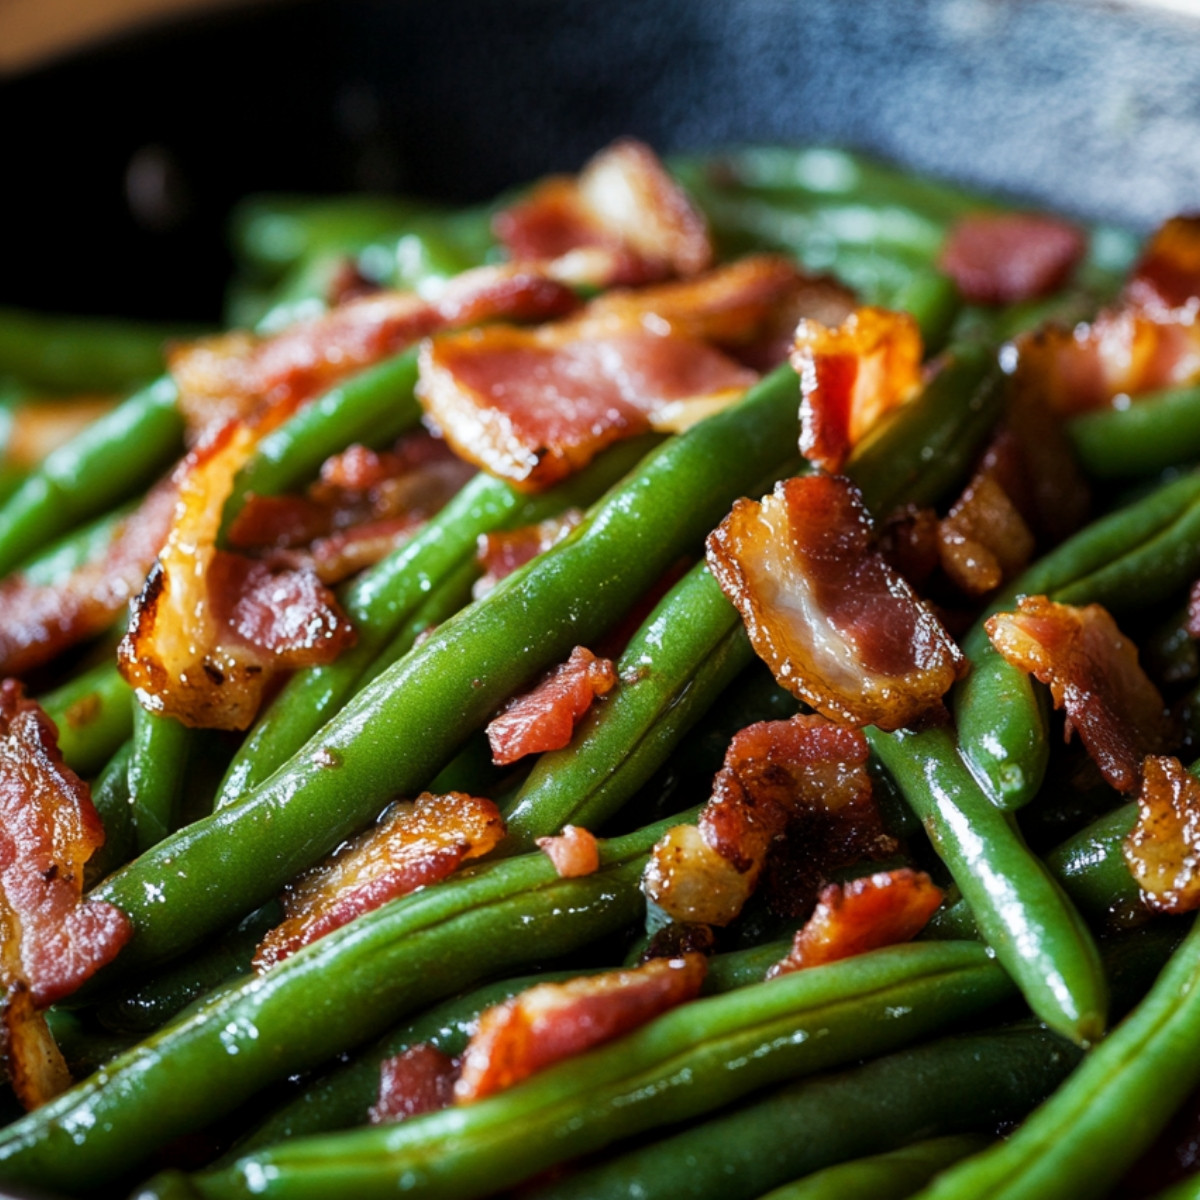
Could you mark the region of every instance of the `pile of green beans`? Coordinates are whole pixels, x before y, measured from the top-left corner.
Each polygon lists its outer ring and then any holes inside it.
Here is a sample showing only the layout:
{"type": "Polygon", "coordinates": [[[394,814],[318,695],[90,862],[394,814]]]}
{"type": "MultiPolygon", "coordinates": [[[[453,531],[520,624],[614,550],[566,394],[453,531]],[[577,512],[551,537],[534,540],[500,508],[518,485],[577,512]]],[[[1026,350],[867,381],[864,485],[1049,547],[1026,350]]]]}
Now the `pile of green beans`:
{"type": "MultiPolygon", "coordinates": [[[[143,1200],[415,1195],[464,1200],[515,1187],[533,1200],[646,1198],[1103,1197],[1200,1081],[1200,936],[1182,919],[1151,918],[1121,853],[1137,807],[1114,793],[1083,817],[1036,819],[1068,810],[1044,691],[993,651],[982,622],[1028,593],[1108,606],[1135,629],[1182,609],[1200,557],[1200,386],[1180,386],[1065,423],[1070,444],[1099,492],[1119,480],[1131,497],[1044,555],[963,623],[970,672],[950,696],[951,722],[918,730],[868,731],[872,773],[900,863],[931,871],[948,898],[921,940],[764,982],[793,932],[760,907],[718,935],[702,997],[484,1101],[367,1129],[383,1059],[420,1042],[460,1055],[481,1012],[530,986],[635,963],[663,921],[638,888],[649,851],[669,826],[694,820],[732,731],[798,708],[757,666],[742,622],[701,561],[704,538],[733,504],[809,467],[795,451],[799,382],[786,365],[765,377],[736,405],[680,434],[620,441],[566,482],[535,496],[480,473],[403,545],[338,589],[358,641],[331,664],[293,672],[242,738],[189,729],[142,708],[112,663],[114,633],[38,672],[30,684],[59,728],[64,760],[90,782],[107,841],[87,866],[88,896],[122,908],[135,930],[122,954],[47,1019],[80,1081],[56,1099],[0,1128],[0,1184],[78,1195],[131,1188],[143,1200]],[[281,920],[280,892],[402,795],[468,789],[499,803],[508,834],[486,859],[357,919],[259,975],[250,964],[258,941],[281,920]],[[569,744],[509,773],[491,765],[481,729],[508,697],[622,622],[669,569],[676,579],[616,657],[619,684],[582,719],[569,744]],[[576,507],[586,512],[575,532],[476,600],[478,537],[533,524],[576,507]],[[600,834],[600,869],[583,878],[561,879],[534,842],[573,823],[600,834]],[[171,1167],[181,1137],[211,1141],[207,1163],[192,1172],[171,1167]]],[[[996,354],[1003,341],[1045,319],[1084,321],[1113,298],[1139,247],[1125,231],[1096,227],[1075,280],[1052,295],[994,310],[965,304],[937,262],[952,222],[998,203],[840,150],[758,147],[670,164],[707,215],[722,254],[771,248],[855,286],[862,300],[911,311],[938,366],[916,397],[873,428],[845,466],[878,522],[907,507],[949,507],[1003,417],[1010,395],[996,354]]],[[[0,572],[52,587],[105,552],[122,517],[183,452],[184,423],[161,352],[172,331],[1,310],[0,331],[0,572]],[[20,476],[3,473],[10,411],[39,390],[127,391],[109,414],[20,476]]],[[[252,197],[235,212],[230,236],[239,266],[229,312],[264,335],[324,309],[329,282],[347,266],[382,287],[424,288],[502,256],[491,229],[496,204],[457,212],[402,198],[252,197]]],[[[419,424],[416,347],[357,372],[305,405],[258,444],[222,510],[220,545],[249,497],[303,491],[326,460],[355,442],[382,449],[419,424]]],[[[1187,1180],[1167,1198],[1200,1194],[1187,1180]]]]}

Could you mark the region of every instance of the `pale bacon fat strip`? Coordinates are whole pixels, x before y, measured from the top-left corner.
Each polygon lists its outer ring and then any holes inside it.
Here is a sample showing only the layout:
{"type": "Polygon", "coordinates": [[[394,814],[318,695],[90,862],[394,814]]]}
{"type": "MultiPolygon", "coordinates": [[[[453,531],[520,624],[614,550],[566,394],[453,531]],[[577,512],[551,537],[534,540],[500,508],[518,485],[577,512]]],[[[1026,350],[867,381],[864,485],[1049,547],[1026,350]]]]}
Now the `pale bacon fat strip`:
{"type": "Polygon", "coordinates": [[[429,417],[461,456],[527,490],[544,489],[581,467],[612,442],[652,428],[675,433],[737,400],[759,376],[740,360],[761,360],[765,347],[778,343],[781,313],[794,323],[797,305],[830,306],[829,284],[804,277],[791,263],[774,256],[756,256],[687,281],[601,296],[576,317],[529,330],[498,326],[435,337],[422,346],[418,394],[429,417]]]}
{"type": "Polygon", "coordinates": [[[768,978],[862,954],[877,949],[911,940],[922,930],[943,899],[943,893],[925,873],[903,868],[858,878],[844,884],[832,884],[825,888],[814,913],[795,936],[792,948],[785,958],[770,968],[768,978]]]}
{"type": "Polygon", "coordinates": [[[873,547],[870,519],[857,488],[846,478],[814,475],[782,481],[761,503],[739,499],[729,516],[708,538],[708,564],[723,590],[741,613],[753,646],[783,686],[829,718],[845,724],[893,730],[908,726],[941,708],[941,698],[966,669],[965,657],[929,608],[873,547]]]}
{"type": "Polygon", "coordinates": [[[215,548],[223,504],[232,489],[234,477],[280,412],[275,408],[255,421],[234,421],[187,454],[174,475],[179,494],[171,527],[157,560],[132,608],[129,628],[117,651],[120,670],[147,709],[174,717],[193,727],[245,729],[256,716],[266,684],[276,670],[328,662],[354,641],[354,632],[329,592],[309,569],[273,571],[269,566],[215,548]]]}
{"type": "Polygon", "coordinates": [[[597,839],[587,829],[569,824],[564,827],[559,835],[537,839],[536,844],[552,862],[558,875],[563,878],[574,878],[590,875],[599,869],[600,861],[597,839]]]}
{"type": "Polygon", "coordinates": [[[368,1118],[371,1124],[395,1123],[419,1115],[440,1110],[449,1106],[453,1099],[455,1082],[458,1076],[458,1066],[454,1060],[428,1043],[419,1043],[383,1061],[378,1099],[369,1111],[368,1118]]]}
{"type": "Polygon", "coordinates": [[[484,1012],[465,1052],[461,1076],[455,1086],[455,1103],[468,1103],[502,1091],[545,1068],[633,1030],[654,1017],[698,995],[708,967],[703,954],[688,954],[676,959],[656,959],[641,967],[574,979],[564,983],[538,985],[484,1012]]]}
{"type": "Polygon", "coordinates": [[[1124,858],[1141,891],[1143,901],[1156,911],[1178,913],[1190,911],[1200,907],[1200,782],[1173,757],[1148,756],[1143,762],[1141,787],[1138,797],[1138,820],[1123,846],[1124,858]]]}
{"type": "Polygon", "coordinates": [[[848,314],[835,329],[815,319],[802,319],[796,328],[790,362],[800,377],[802,394],[800,449],[812,462],[830,472],[839,471],[853,449],[887,412],[911,399],[921,387],[922,340],[916,322],[909,314],[864,306],[848,314]]]}
{"type": "Polygon", "coordinates": [[[552,260],[554,274],[565,281],[595,286],[634,285],[669,277],[695,275],[711,266],[713,249],[705,220],[647,145],[632,139],[622,139],[595,156],[577,177],[557,176],[543,181],[518,202],[495,216],[493,231],[514,260],[552,260]]]}
{"type": "Polygon", "coordinates": [[[733,737],[697,826],[682,825],[671,828],[655,846],[642,880],[643,891],[676,922],[726,925],[736,917],[755,888],[770,853],[790,826],[795,826],[804,844],[797,848],[808,857],[806,875],[814,878],[827,870],[895,847],[883,834],[866,769],[868,746],[862,733],[814,715],[798,715],[786,721],[761,722],[747,727],[733,737]]]}
{"type": "Polygon", "coordinates": [[[566,663],[558,666],[530,691],[514,699],[485,729],[496,765],[508,765],[529,754],[561,749],[569,744],[575,727],[587,712],[596,697],[606,694],[617,682],[615,667],[609,659],[599,658],[585,647],[575,647],[566,663]]]}
{"type": "Polygon", "coordinates": [[[1044,596],[1022,596],[1016,612],[995,614],[984,625],[994,646],[1009,663],[1049,686],[1056,708],[1066,709],[1068,737],[1074,729],[1107,781],[1120,791],[1128,793],[1139,788],[1142,759],[1167,747],[1170,729],[1162,698],[1139,664],[1135,645],[1121,634],[1110,614],[1100,605],[1081,607],[1052,602],[1044,596]]]}
{"type": "Polygon", "coordinates": [[[489,852],[505,834],[504,822],[493,802],[456,792],[441,796],[424,793],[414,802],[396,802],[385,811],[378,823],[336,852],[330,859],[300,876],[283,894],[287,919],[264,938],[255,955],[255,968],[264,971],[310,943],[387,902],[448,877],[463,862],[489,852]]]}

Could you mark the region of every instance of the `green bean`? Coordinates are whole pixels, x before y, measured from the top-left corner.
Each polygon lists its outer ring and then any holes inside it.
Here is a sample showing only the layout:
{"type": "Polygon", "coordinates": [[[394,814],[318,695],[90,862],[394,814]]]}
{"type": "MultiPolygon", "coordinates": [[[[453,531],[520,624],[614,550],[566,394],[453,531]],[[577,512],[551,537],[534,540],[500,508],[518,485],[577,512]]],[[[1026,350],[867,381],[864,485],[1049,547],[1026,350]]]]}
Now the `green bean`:
{"type": "Polygon", "coordinates": [[[448,279],[470,268],[483,264],[495,251],[490,209],[483,208],[450,213],[416,217],[398,237],[380,237],[359,249],[358,268],[368,278],[382,286],[403,289],[419,289],[437,281],[448,279]]]}
{"type": "Polygon", "coordinates": [[[79,568],[102,557],[112,543],[114,534],[133,506],[126,505],[102,516],[63,537],[25,562],[21,572],[26,581],[35,586],[54,587],[64,582],[79,568]]]}
{"type": "Polygon", "coordinates": [[[1067,430],[1081,463],[1091,476],[1106,479],[1150,475],[1169,467],[1189,462],[1200,456],[1200,387],[1189,385],[1136,396],[1125,407],[1103,410],[1074,417],[1067,424],[1067,430]]]}
{"type": "Polygon", "coordinates": [[[66,763],[82,776],[89,776],[105,764],[132,733],[132,691],[120,675],[115,662],[103,662],[41,697],[39,702],[57,726],[59,748],[66,763]]]}
{"type": "Polygon", "coordinates": [[[936,1173],[985,1148],[992,1140],[982,1135],[965,1134],[935,1138],[882,1154],[826,1168],[808,1177],[771,1191],[761,1200],[905,1200],[926,1184],[936,1173]]]}
{"type": "Polygon", "coordinates": [[[92,789],[92,799],[102,823],[105,835],[104,843],[86,863],[85,884],[90,887],[130,860],[137,853],[137,841],[129,799],[128,775],[132,748],[132,741],[126,741],[113,755],[94,783],[92,789]]]}
{"type": "Polygon", "coordinates": [[[46,1020],[52,1036],[74,1077],[89,1074],[101,1068],[115,1057],[129,1049],[131,1042],[130,1037],[94,1029],[82,1014],[59,1009],[49,1009],[46,1014],[46,1020]]]}
{"type": "Polygon", "coordinates": [[[183,420],[176,407],[177,392],[173,381],[167,376],[138,392],[99,419],[66,444],[51,452],[0,509],[0,575],[7,574],[50,540],[116,505],[148,484],[178,454],[182,443],[183,420]]]}
{"type": "Polygon", "coordinates": [[[1126,804],[1103,816],[1064,842],[1046,857],[1046,866],[1060,881],[1079,910],[1098,922],[1115,918],[1126,920],[1146,913],[1138,888],[1124,859],[1122,847],[1137,818],[1137,804],[1126,804]]]}
{"type": "Polygon", "coordinates": [[[230,1111],[268,1083],[313,1067],[375,1036],[401,1017],[494,973],[564,954],[635,921],[643,906],[638,886],[647,851],[663,830],[658,825],[602,847],[602,869],[582,879],[560,879],[541,853],[478,867],[379,908],[301,950],[269,970],[216,993],[99,1073],[0,1132],[0,1179],[68,1190],[86,1190],[124,1175],[157,1147],[230,1111]]]}
{"type": "Polygon", "coordinates": [[[1103,975],[1096,947],[1080,916],[1041,862],[1028,851],[1008,817],[991,802],[960,758],[951,733],[937,727],[920,733],[866,731],[871,745],[926,828],[936,852],[950,870],[989,945],[1017,983],[1034,1013],[1054,1030],[1084,1045],[1099,1037],[1104,1030],[1107,1005],[1103,975]]]}
{"type": "Polygon", "coordinates": [[[1147,997],[1119,1027],[1087,1057],[1069,1081],[1022,1125],[1008,1141],[948,1172],[920,1195],[928,1200],[990,1200],[1007,1197],[1033,1200],[1069,1195],[1075,1200],[1101,1197],[1150,1144],[1200,1078],[1200,1059],[1193,1051],[1200,1034],[1200,928],[1195,926],[1147,997]]]}
{"type": "Polygon", "coordinates": [[[135,696],[133,700],[133,729],[128,778],[129,799],[139,854],[158,843],[178,825],[185,775],[188,769],[189,750],[192,740],[190,730],[172,717],[151,713],[142,706],[135,696]]]}
{"type": "Polygon", "coordinates": [[[398,1125],[298,1140],[242,1159],[227,1169],[192,1177],[195,1194],[217,1200],[252,1194],[256,1180],[267,1180],[277,1196],[355,1195],[363,1198],[393,1194],[399,1179],[411,1195],[453,1195],[463,1200],[509,1186],[554,1163],[600,1149],[620,1138],[699,1115],[778,1080],[835,1066],[857,1057],[894,1049],[949,1021],[984,1009],[1008,995],[1009,982],[977,945],[944,943],[928,954],[929,946],[898,947],[808,970],[680,1006],[618,1041],[548,1069],[508,1091],[467,1106],[415,1118],[398,1125]]]}
{"type": "Polygon", "coordinates": [[[1175,1184],[1161,1191],[1155,1193],[1149,1200],[1198,1200],[1200,1196],[1200,1174],[1193,1174],[1175,1184]]]}

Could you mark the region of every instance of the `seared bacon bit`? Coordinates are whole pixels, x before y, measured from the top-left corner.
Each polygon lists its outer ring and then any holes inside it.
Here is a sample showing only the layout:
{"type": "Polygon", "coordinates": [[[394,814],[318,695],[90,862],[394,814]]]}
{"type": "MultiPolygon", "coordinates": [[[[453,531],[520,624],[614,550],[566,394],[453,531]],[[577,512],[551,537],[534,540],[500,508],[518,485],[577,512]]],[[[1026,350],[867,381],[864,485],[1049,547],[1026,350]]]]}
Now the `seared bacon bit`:
{"type": "Polygon", "coordinates": [[[1175,913],[1187,912],[1200,907],[1200,782],[1173,757],[1147,756],[1142,767],[1142,783],[1138,798],[1138,820],[1123,846],[1125,861],[1138,884],[1144,901],[1156,911],[1175,913]]]}
{"type": "Polygon", "coordinates": [[[301,875],[286,891],[283,898],[287,919],[264,938],[255,956],[254,965],[261,972],[310,943],[387,902],[448,877],[463,862],[489,852],[505,834],[504,822],[493,802],[456,792],[441,796],[424,793],[414,802],[396,802],[387,808],[376,825],[342,847],[326,861],[301,875]]]}
{"type": "Polygon", "coordinates": [[[1133,307],[1162,318],[1190,323],[1200,308],[1200,215],[1193,214],[1168,219],[1147,245],[1124,290],[1124,300],[1133,307]]]}
{"type": "Polygon", "coordinates": [[[585,647],[576,647],[567,662],[558,666],[531,691],[516,698],[485,729],[496,765],[508,765],[529,754],[561,749],[569,744],[576,724],[582,719],[596,697],[606,694],[616,683],[616,670],[611,660],[597,657],[585,647]]]}
{"type": "Polygon", "coordinates": [[[176,501],[175,487],[168,481],[153,488],[139,507],[121,522],[104,553],[97,559],[75,568],[65,580],[47,584],[36,583],[20,572],[0,583],[0,610],[5,616],[0,628],[0,673],[21,675],[52,660],[60,652],[105,631],[119,617],[142,586],[169,529],[176,501]]]}
{"type": "Polygon", "coordinates": [[[1077,729],[1086,749],[1110,785],[1125,793],[1140,786],[1142,757],[1165,749],[1171,733],[1162,698],[1139,664],[1135,645],[1122,635],[1107,610],[1096,604],[1080,607],[1055,603],[1042,596],[1022,596],[1016,612],[995,614],[985,624],[992,643],[1007,661],[1050,687],[1055,706],[1066,710],[1068,736],[1077,729]]]}
{"type": "Polygon", "coordinates": [[[916,322],[909,314],[865,306],[851,313],[836,329],[812,319],[800,320],[790,361],[800,377],[802,394],[800,450],[813,462],[831,472],[839,471],[855,446],[887,412],[909,400],[921,387],[922,340],[916,322]]]}
{"type": "Polygon", "coordinates": [[[462,1075],[455,1086],[455,1102],[463,1105],[506,1089],[543,1069],[624,1034],[698,994],[707,970],[707,960],[701,954],[688,954],[678,959],[656,959],[640,967],[579,978],[563,983],[538,985],[484,1012],[463,1057],[462,1075]]]}
{"type": "Polygon", "coordinates": [[[429,1043],[418,1043],[399,1054],[385,1059],[381,1065],[381,1078],[378,1100],[369,1110],[370,1124],[393,1123],[448,1107],[454,1098],[454,1087],[458,1074],[458,1067],[454,1060],[429,1043]]]}
{"type": "Polygon", "coordinates": [[[101,967],[112,960],[131,935],[132,929],[124,913],[104,902],[81,903],[84,863],[104,841],[104,832],[86,786],[63,762],[57,747],[57,729],[36,703],[26,699],[17,680],[0,682],[0,888],[3,910],[0,926],[5,934],[0,944],[5,986],[27,983],[34,1006],[42,1009],[69,995],[101,967]]]}
{"type": "Polygon", "coordinates": [[[569,508],[556,517],[551,517],[537,524],[512,530],[487,533],[479,536],[476,557],[485,572],[473,586],[473,596],[478,598],[487,593],[501,580],[564,539],[583,520],[584,512],[577,508],[569,508]]]}
{"type": "Polygon", "coordinates": [[[558,875],[565,879],[590,875],[599,869],[600,861],[597,842],[593,834],[584,828],[568,823],[558,836],[537,838],[537,845],[552,862],[558,875]]]}
{"type": "Polygon", "coordinates": [[[593,158],[576,179],[563,176],[546,179],[517,204],[498,214],[492,227],[514,260],[556,260],[558,277],[603,286],[643,283],[673,275],[691,276],[709,267],[714,255],[705,220],[646,144],[623,138],[593,158]]]}
{"type": "Polygon", "coordinates": [[[1039,213],[975,213],[960,219],[952,228],[939,258],[938,267],[952,278],[964,299],[971,303],[990,305],[1013,304],[1052,293],[1065,283],[1087,250],[1085,234],[1062,219],[1039,213]]]}
{"type": "Polygon", "coordinates": [[[760,503],[742,499],[707,541],[709,566],[724,591],[740,611],[757,654],[770,666],[779,682],[824,715],[842,723],[894,730],[910,724],[940,708],[941,697],[966,669],[964,656],[930,610],[872,546],[870,520],[856,486],[845,478],[814,475],[783,481],[760,503]]]}
{"type": "Polygon", "coordinates": [[[0,1006],[0,1055],[17,1099],[28,1112],[51,1100],[71,1086],[72,1079],[43,1014],[35,1008],[27,984],[20,980],[10,984],[0,1006]]]}
{"type": "Polygon", "coordinates": [[[790,953],[768,971],[768,978],[862,954],[876,949],[911,940],[922,930],[943,899],[943,894],[927,874],[906,868],[855,879],[845,884],[830,884],[822,893],[816,910],[796,935],[790,953]]]}

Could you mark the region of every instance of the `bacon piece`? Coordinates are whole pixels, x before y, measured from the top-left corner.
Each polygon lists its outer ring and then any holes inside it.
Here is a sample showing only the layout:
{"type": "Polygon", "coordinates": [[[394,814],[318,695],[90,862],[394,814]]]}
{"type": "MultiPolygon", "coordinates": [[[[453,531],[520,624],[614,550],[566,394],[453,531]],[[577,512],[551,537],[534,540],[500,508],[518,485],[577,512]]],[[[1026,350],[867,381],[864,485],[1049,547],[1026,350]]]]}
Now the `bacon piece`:
{"type": "Polygon", "coordinates": [[[449,1106],[453,1099],[458,1067],[454,1060],[428,1043],[418,1043],[399,1054],[385,1059],[381,1065],[381,1079],[378,1100],[369,1110],[370,1124],[396,1123],[410,1117],[441,1110],[449,1106]]]}
{"type": "Polygon", "coordinates": [[[257,713],[266,685],[276,670],[328,662],[354,641],[354,632],[329,592],[308,569],[273,571],[268,565],[215,549],[223,502],[232,489],[234,477],[281,411],[275,410],[261,421],[232,423],[185,457],[173,477],[179,497],[171,527],[157,560],[132,608],[129,628],[117,651],[120,670],[149,710],[173,716],[189,726],[230,729],[245,729],[257,713]]]}
{"type": "Polygon", "coordinates": [[[120,616],[133,596],[140,590],[165,538],[174,512],[176,492],[169,480],[154,487],[140,506],[119,524],[102,556],[75,568],[66,578],[52,583],[39,583],[18,572],[0,584],[0,610],[5,616],[0,628],[0,673],[20,675],[46,663],[66,649],[103,632],[120,616]]]}
{"type": "Polygon", "coordinates": [[[246,419],[262,404],[286,404],[293,412],[300,404],[356,372],[404,349],[438,330],[498,319],[537,320],[563,315],[579,305],[573,292],[535,265],[508,264],[470,270],[448,281],[437,296],[429,298],[409,292],[384,291],[351,300],[314,319],[298,322],[272,337],[260,339],[240,331],[177,347],[167,358],[179,390],[181,406],[195,442],[233,419],[246,419]]]}
{"type": "Polygon", "coordinates": [[[506,1089],[545,1068],[624,1034],[698,994],[707,970],[707,960],[701,954],[687,954],[681,958],[653,960],[641,967],[579,978],[563,983],[538,985],[484,1012],[464,1054],[462,1073],[455,1087],[455,1102],[463,1105],[506,1089]]]}
{"type": "Polygon", "coordinates": [[[0,1055],[17,1099],[27,1111],[40,1107],[71,1086],[72,1080],[66,1063],[54,1040],[43,1013],[35,1008],[28,986],[19,979],[11,984],[0,1003],[0,1055]]]}
{"type": "Polygon", "coordinates": [[[1075,730],[1108,783],[1124,793],[1140,786],[1142,757],[1166,749],[1171,732],[1162,698],[1138,662],[1136,646],[1122,635],[1108,612],[1100,604],[1080,607],[1052,602],[1044,596],[1022,596],[1015,613],[998,613],[984,623],[993,645],[1009,663],[1049,686],[1056,708],[1065,708],[1067,737],[1075,730]]]}
{"type": "Polygon", "coordinates": [[[495,234],[515,260],[554,260],[558,277],[595,285],[638,284],[673,275],[690,276],[706,269],[712,261],[713,250],[704,218],[668,174],[650,147],[632,139],[622,139],[595,156],[576,179],[560,175],[544,181],[517,203],[496,215],[493,224],[495,234]]]}
{"type": "Polygon", "coordinates": [[[904,868],[855,879],[845,884],[831,884],[823,890],[816,910],[795,936],[793,945],[787,956],[768,970],[768,978],[862,954],[877,949],[910,940],[918,934],[941,903],[944,895],[927,874],[904,868]]]}
{"type": "Polygon", "coordinates": [[[934,508],[907,505],[886,516],[879,533],[878,547],[885,560],[915,589],[920,590],[940,564],[939,531],[939,518],[934,508]]]}
{"type": "Polygon", "coordinates": [[[844,723],[893,730],[909,725],[939,708],[942,696],[967,667],[964,656],[930,610],[872,546],[870,520],[856,486],[844,477],[812,476],[784,480],[761,503],[740,499],[724,522],[708,537],[708,564],[722,588],[741,613],[756,652],[769,665],[779,682],[822,714],[844,723]]]}
{"type": "Polygon", "coordinates": [[[961,295],[971,304],[998,305],[1017,303],[1052,293],[1065,283],[1087,250],[1086,235],[1062,219],[1041,213],[973,213],[962,218],[953,226],[939,256],[938,267],[953,279],[961,295]]]}
{"type": "Polygon", "coordinates": [[[813,462],[831,472],[838,472],[855,446],[887,412],[909,400],[921,386],[922,341],[916,322],[909,314],[865,306],[854,311],[835,329],[811,319],[800,320],[790,361],[800,377],[802,394],[800,450],[813,462]]]}
{"type": "Polygon", "coordinates": [[[786,831],[790,847],[793,833],[804,862],[789,862],[792,889],[802,905],[824,872],[842,865],[893,851],[896,845],[884,834],[866,770],[868,747],[862,734],[816,716],[800,715],[789,720],[757,723],[740,731],[732,741],[697,826],[675,826],[656,844],[643,879],[643,891],[676,922],[726,925],[735,918],[754,889],[769,855],[786,831]]]}
{"type": "Polygon", "coordinates": [[[505,834],[504,823],[495,805],[489,800],[454,792],[441,796],[424,793],[414,802],[396,802],[387,808],[376,825],[342,847],[326,861],[304,873],[287,888],[283,899],[287,919],[264,938],[256,953],[253,965],[262,972],[310,943],[387,902],[448,877],[463,862],[489,852],[505,834]]]}
{"type": "Polygon", "coordinates": [[[1123,299],[1129,306],[1160,318],[1190,324],[1200,308],[1200,215],[1192,214],[1168,219],[1151,238],[1124,289],[1123,299]]]}
{"type": "Polygon", "coordinates": [[[476,558],[485,572],[474,584],[473,595],[478,598],[487,593],[501,580],[564,539],[583,520],[584,512],[577,508],[569,508],[560,514],[530,526],[481,534],[478,540],[476,558]]]}
{"type": "Polygon", "coordinates": [[[529,754],[561,749],[569,744],[576,724],[582,719],[596,697],[606,694],[616,683],[616,669],[610,659],[598,658],[584,647],[576,647],[567,662],[558,666],[531,691],[514,699],[485,729],[496,765],[508,765],[529,754]]]}
{"type": "Polygon", "coordinates": [[[36,703],[25,698],[20,684],[12,679],[0,682],[0,888],[4,913],[0,922],[4,983],[9,990],[19,981],[28,985],[33,1005],[42,1009],[69,995],[101,967],[110,962],[133,933],[125,914],[106,902],[81,902],[84,864],[105,837],[86,785],[64,764],[57,747],[57,729],[36,703]]]}
{"type": "Polygon", "coordinates": [[[563,878],[572,878],[590,875],[599,869],[600,861],[597,839],[585,828],[569,824],[556,836],[539,838],[536,843],[552,862],[558,875],[563,878]]]}
{"type": "Polygon", "coordinates": [[[1200,907],[1200,782],[1173,757],[1147,756],[1142,765],[1142,780],[1138,798],[1138,821],[1123,845],[1124,858],[1140,889],[1143,901],[1157,911],[1175,913],[1191,911],[1200,907]]]}

